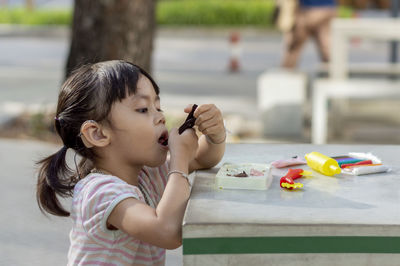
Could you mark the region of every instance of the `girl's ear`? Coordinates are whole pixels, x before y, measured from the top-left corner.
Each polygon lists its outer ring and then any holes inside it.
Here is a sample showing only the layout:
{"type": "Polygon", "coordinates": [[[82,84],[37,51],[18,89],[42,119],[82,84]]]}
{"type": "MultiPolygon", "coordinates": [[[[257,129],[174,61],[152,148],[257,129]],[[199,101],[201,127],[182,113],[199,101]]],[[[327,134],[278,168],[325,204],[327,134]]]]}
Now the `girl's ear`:
{"type": "Polygon", "coordinates": [[[87,120],[89,121],[86,121],[82,124],[80,132],[82,141],[87,148],[98,147],[103,147],[107,146],[110,142],[110,136],[108,133],[108,131],[101,126],[96,122],[92,120],[87,120]]]}

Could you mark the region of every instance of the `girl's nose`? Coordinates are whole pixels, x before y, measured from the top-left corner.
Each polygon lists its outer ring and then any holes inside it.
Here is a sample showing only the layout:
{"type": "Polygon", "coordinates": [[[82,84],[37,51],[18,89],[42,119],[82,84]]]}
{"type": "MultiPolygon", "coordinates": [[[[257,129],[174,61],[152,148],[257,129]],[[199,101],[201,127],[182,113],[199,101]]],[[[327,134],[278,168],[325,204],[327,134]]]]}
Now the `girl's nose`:
{"type": "Polygon", "coordinates": [[[156,118],[156,124],[160,123],[165,124],[166,122],[165,117],[163,113],[158,112],[156,118]]]}

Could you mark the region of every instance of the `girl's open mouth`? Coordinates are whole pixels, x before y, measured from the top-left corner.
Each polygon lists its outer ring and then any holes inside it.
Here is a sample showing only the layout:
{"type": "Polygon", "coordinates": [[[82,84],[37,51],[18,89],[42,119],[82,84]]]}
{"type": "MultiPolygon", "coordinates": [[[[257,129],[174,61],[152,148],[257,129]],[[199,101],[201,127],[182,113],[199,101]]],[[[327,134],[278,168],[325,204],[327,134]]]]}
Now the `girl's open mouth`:
{"type": "Polygon", "coordinates": [[[164,131],[158,140],[158,143],[164,146],[168,146],[168,131],[164,131]]]}

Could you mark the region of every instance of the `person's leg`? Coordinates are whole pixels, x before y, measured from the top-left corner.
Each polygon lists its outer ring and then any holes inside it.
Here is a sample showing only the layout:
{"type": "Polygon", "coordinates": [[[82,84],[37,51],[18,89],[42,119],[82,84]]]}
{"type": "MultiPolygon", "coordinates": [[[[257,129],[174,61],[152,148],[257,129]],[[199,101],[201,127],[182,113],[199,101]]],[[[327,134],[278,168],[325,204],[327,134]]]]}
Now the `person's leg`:
{"type": "Polygon", "coordinates": [[[313,38],[315,39],[319,54],[322,62],[329,62],[330,58],[330,53],[331,31],[331,22],[334,17],[336,13],[334,9],[321,9],[318,14],[319,20],[313,28],[313,38]]]}
{"type": "Polygon", "coordinates": [[[299,56],[302,50],[304,44],[308,37],[308,34],[304,18],[304,11],[298,11],[297,16],[293,29],[285,35],[285,50],[282,62],[282,67],[291,69],[296,67],[299,56]]]}

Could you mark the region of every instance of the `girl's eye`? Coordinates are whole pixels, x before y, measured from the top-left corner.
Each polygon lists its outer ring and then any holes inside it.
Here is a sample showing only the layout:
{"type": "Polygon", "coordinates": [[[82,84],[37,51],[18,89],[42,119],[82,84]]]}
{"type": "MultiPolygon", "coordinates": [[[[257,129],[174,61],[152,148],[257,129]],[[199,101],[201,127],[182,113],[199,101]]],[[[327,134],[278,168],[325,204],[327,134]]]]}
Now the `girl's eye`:
{"type": "Polygon", "coordinates": [[[157,111],[159,112],[163,112],[163,110],[158,108],[157,111]]]}
{"type": "Polygon", "coordinates": [[[142,113],[146,113],[148,110],[148,108],[141,108],[136,110],[138,111],[136,112],[142,113]]]}

